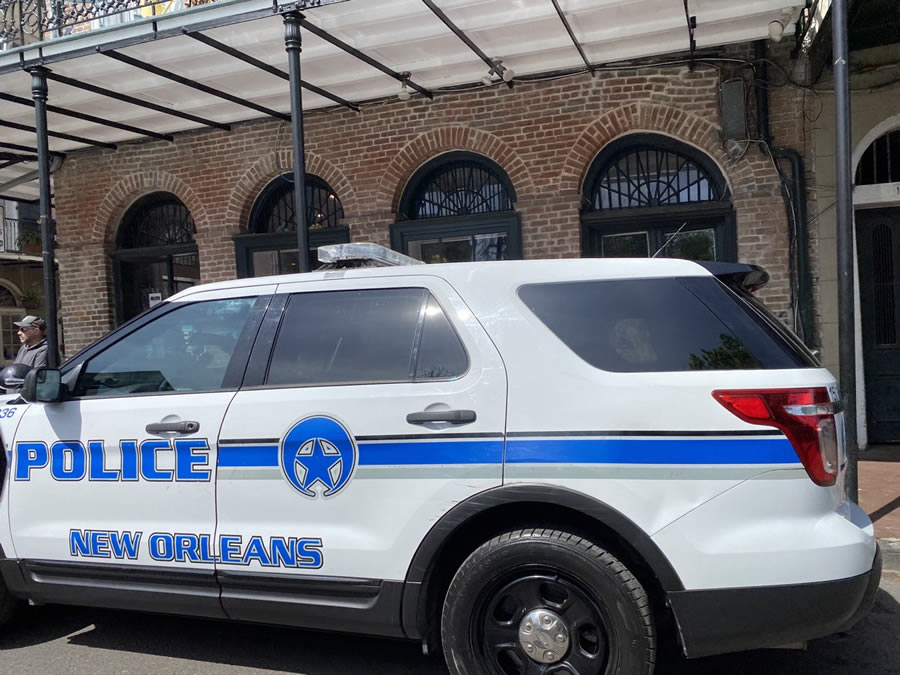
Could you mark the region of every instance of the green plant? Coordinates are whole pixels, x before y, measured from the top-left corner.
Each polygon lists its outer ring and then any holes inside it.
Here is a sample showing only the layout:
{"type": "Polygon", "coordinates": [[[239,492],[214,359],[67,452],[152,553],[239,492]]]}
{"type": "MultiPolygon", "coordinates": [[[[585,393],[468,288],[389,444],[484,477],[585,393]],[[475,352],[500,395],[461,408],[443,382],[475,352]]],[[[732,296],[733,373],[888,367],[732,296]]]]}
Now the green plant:
{"type": "Polygon", "coordinates": [[[20,246],[24,248],[27,245],[33,245],[35,244],[40,245],[42,241],[40,233],[31,231],[23,230],[18,234],[18,242],[20,246]]]}

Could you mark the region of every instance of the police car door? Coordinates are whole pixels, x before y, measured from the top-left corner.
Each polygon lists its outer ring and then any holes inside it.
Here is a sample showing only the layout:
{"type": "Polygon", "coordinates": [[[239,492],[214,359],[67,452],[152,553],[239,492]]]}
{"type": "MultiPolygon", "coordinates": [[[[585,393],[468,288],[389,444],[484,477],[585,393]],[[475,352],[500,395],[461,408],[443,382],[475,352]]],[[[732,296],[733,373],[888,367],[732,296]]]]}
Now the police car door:
{"type": "Polygon", "coordinates": [[[501,483],[507,380],[500,356],[476,319],[446,281],[424,276],[316,281],[279,285],[276,300],[285,303],[283,317],[267,315],[256,344],[273,347],[253,351],[246,380],[228,412],[222,429],[217,483],[219,566],[223,604],[230,617],[346,629],[350,626],[380,632],[387,627],[366,623],[362,609],[384,620],[402,582],[415,551],[433,523],[460,500],[501,483]]]}
{"type": "Polygon", "coordinates": [[[199,293],[181,302],[168,303],[85,354],[72,399],[57,403],[31,405],[24,414],[15,437],[10,500],[10,521],[16,555],[21,560],[34,597],[50,600],[132,606],[221,616],[214,576],[212,538],[215,522],[216,440],[228,405],[238,386],[267,300],[257,288],[248,297],[223,297],[223,293],[199,293]]]}

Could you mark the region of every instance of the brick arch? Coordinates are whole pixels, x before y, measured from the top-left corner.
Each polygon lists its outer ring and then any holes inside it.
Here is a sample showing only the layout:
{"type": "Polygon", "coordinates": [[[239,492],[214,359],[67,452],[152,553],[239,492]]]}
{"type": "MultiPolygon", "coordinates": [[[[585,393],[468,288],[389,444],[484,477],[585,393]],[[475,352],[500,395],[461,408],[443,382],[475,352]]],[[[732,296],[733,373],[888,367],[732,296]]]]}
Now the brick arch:
{"type": "MultiPolygon", "coordinates": [[[[558,188],[564,193],[581,193],[586,176],[597,156],[608,143],[622,136],[637,133],[656,133],[666,135],[692,146],[710,157],[717,166],[733,193],[736,175],[730,160],[722,147],[718,126],[708,120],[671,106],[647,103],[636,103],[611,110],[591,123],[583,130],[562,164],[558,188]]],[[[749,167],[741,166],[739,173],[750,172],[749,167]]]]}
{"type": "MultiPolygon", "coordinates": [[[[269,153],[255,161],[244,173],[233,188],[227,206],[225,220],[229,227],[235,228],[234,234],[245,232],[253,205],[261,192],[273,179],[287,172],[291,172],[293,167],[293,152],[291,148],[286,148],[273,153],[269,153]]],[[[345,218],[349,219],[358,213],[356,194],[349,180],[333,163],[319,155],[307,152],[305,156],[307,173],[320,177],[334,190],[340,200],[345,212],[345,218]]]]}
{"type": "Polygon", "coordinates": [[[490,133],[466,127],[443,127],[423,134],[411,141],[396,154],[382,175],[376,199],[376,210],[396,212],[403,193],[411,177],[423,164],[441,154],[452,151],[470,151],[484,156],[496,162],[507,174],[519,198],[533,190],[533,181],[525,163],[509,145],[490,133]]]}
{"type": "Polygon", "coordinates": [[[187,208],[193,218],[199,234],[205,230],[209,224],[205,207],[196,194],[184,181],[174,175],[160,171],[145,171],[131,174],[118,182],[107,192],[97,211],[92,228],[92,235],[95,241],[100,241],[108,248],[113,247],[117,230],[123,217],[130,206],[142,196],[153,192],[162,191],[174,194],[187,208]]]}

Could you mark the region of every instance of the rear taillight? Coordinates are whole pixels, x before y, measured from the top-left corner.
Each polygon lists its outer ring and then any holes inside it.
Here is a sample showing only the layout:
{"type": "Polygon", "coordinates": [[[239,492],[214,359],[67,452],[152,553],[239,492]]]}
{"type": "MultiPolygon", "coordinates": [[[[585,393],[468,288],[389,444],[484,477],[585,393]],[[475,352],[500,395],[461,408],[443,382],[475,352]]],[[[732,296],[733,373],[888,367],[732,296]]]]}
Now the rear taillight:
{"type": "Polygon", "coordinates": [[[809,476],[818,486],[834,486],[839,472],[839,453],[835,415],[838,411],[837,406],[831,402],[826,387],[813,388],[750,390],[718,390],[713,392],[713,397],[736,416],[748,423],[774,427],[782,431],[792,444],[809,476]]]}

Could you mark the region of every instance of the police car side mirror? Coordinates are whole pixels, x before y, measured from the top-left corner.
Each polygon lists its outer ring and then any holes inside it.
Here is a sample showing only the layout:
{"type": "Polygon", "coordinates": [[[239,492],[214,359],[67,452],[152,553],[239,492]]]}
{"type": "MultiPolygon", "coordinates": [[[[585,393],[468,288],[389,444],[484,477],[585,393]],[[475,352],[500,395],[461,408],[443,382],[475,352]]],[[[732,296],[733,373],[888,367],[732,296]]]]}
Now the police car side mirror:
{"type": "Polygon", "coordinates": [[[60,371],[58,369],[38,368],[28,372],[25,377],[21,392],[22,398],[29,403],[40,402],[46,403],[57,402],[63,400],[65,389],[62,384],[60,371]]]}

